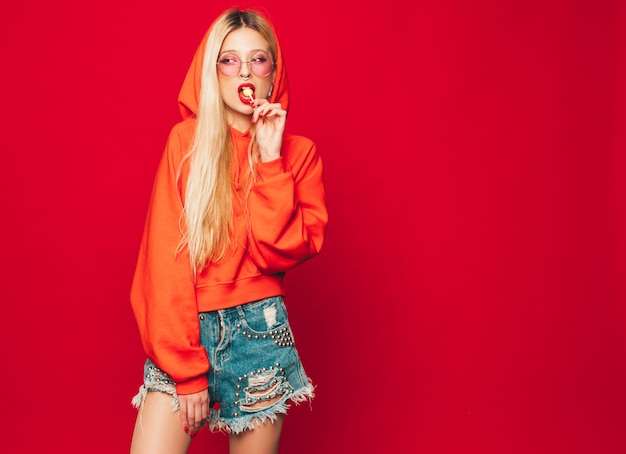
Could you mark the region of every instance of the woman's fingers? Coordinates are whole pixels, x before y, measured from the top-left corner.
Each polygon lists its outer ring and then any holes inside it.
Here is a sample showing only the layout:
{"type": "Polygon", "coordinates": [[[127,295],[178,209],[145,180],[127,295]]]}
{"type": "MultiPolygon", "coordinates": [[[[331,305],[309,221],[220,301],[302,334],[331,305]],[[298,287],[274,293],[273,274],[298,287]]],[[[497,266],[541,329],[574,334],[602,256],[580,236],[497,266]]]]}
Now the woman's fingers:
{"type": "Polygon", "coordinates": [[[204,423],[206,419],[206,413],[203,413],[203,407],[202,403],[196,403],[194,407],[195,412],[194,425],[194,432],[198,432],[204,423]]]}
{"type": "Polygon", "coordinates": [[[187,406],[186,401],[183,396],[179,396],[180,409],[179,413],[183,429],[186,433],[189,433],[189,424],[187,414],[187,406]]]}
{"type": "Polygon", "coordinates": [[[261,157],[261,161],[266,162],[274,160],[280,157],[283,135],[286,121],[287,111],[283,109],[281,103],[270,103],[266,100],[257,100],[252,117],[251,122],[256,125],[256,140],[261,157]]]}
{"type": "Polygon", "coordinates": [[[181,422],[185,431],[192,437],[196,435],[200,429],[206,422],[208,415],[209,408],[208,389],[197,393],[186,395],[179,395],[181,422]]]}
{"type": "Polygon", "coordinates": [[[257,100],[258,102],[253,113],[252,123],[256,123],[260,118],[286,117],[287,112],[283,109],[281,103],[273,103],[271,104],[264,100],[257,100]]]}

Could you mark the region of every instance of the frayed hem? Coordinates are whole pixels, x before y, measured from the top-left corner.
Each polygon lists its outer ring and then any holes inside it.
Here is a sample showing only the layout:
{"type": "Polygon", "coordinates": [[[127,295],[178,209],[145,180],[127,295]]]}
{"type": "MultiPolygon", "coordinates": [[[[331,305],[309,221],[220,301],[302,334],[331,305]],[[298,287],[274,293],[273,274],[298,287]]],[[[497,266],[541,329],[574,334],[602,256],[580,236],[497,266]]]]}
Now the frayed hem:
{"type": "Polygon", "coordinates": [[[139,412],[139,419],[138,423],[143,435],[143,423],[142,419],[143,413],[143,405],[147,396],[148,392],[163,392],[173,397],[171,404],[171,408],[173,413],[180,409],[180,404],[175,390],[176,389],[170,386],[160,385],[153,385],[148,389],[145,385],[141,385],[137,394],[132,398],[131,403],[139,412]]]}
{"type": "Polygon", "coordinates": [[[305,401],[309,401],[310,404],[312,400],[315,396],[315,392],[314,394],[315,387],[310,379],[308,379],[308,385],[296,391],[290,396],[290,400],[297,405],[305,401]]]}
{"type": "Polygon", "coordinates": [[[171,405],[172,412],[177,412],[180,408],[180,403],[174,387],[163,385],[151,385],[149,389],[144,385],[139,386],[139,392],[132,398],[131,403],[136,409],[141,409],[148,393],[149,392],[162,392],[172,396],[173,398],[171,405]]]}
{"type": "Polygon", "coordinates": [[[291,403],[298,405],[303,402],[312,400],[315,396],[314,391],[314,387],[310,381],[308,385],[290,394],[286,394],[283,399],[273,404],[269,408],[257,411],[251,412],[237,418],[232,418],[226,419],[217,417],[213,418],[212,412],[209,424],[210,430],[214,432],[222,432],[231,435],[236,435],[248,430],[252,430],[257,426],[269,422],[274,423],[279,414],[286,415],[291,403]]]}

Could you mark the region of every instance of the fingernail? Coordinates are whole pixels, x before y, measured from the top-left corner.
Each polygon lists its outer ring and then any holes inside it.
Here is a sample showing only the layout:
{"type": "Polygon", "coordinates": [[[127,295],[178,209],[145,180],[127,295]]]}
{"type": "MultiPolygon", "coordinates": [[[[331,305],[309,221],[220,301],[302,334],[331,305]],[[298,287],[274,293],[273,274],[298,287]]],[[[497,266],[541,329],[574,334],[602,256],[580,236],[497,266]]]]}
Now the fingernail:
{"type": "Polygon", "coordinates": [[[189,429],[187,425],[184,425],[184,429],[185,433],[188,433],[189,429]]]}
{"type": "Polygon", "coordinates": [[[192,431],[190,433],[191,438],[192,436],[193,438],[196,434],[196,432],[192,431]]]}

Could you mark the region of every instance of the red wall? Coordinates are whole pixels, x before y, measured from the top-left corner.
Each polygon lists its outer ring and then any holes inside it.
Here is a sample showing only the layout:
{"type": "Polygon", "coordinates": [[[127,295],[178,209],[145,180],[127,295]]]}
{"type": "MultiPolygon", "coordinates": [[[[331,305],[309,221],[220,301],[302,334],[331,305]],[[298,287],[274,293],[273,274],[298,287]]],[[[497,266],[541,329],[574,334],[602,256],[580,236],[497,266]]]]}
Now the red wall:
{"type": "MultiPolygon", "coordinates": [[[[626,172],[626,10],[621,1],[392,1],[376,7],[364,2],[317,1],[306,7],[284,0],[262,2],[274,21],[284,47],[294,93],[288,129],[315,139],[324,158],[331,221],[324,253],[290,274],[287,301],[304,365],[318,386],[314,405],[294,407],[286,424],[281,450],[288,453],[393,452],[448,453],[626,453],[626,306],[626,172]]],[[[39,0],[0,6],[2,74],[2,270],[0,332],[0,387],[3,391],[0,452],[127,452],[135,414],[129,402],[141,381],[142,353],[127,297],[154,172],[170,128],[178,119],[176,98],[184,73],[207,26],[228,3],[191,1],[46,2],[39,0]]],[[[202,433],[191,448],[193,454],[226,447],[226,437],[202,433]]]]}

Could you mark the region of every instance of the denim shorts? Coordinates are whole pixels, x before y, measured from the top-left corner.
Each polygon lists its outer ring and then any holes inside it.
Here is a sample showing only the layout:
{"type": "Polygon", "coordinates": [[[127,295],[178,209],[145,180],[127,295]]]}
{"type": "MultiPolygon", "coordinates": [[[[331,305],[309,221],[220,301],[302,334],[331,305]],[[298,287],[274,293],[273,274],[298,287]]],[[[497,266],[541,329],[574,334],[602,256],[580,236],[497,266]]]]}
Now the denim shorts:
{"type": "MultiPolygon", "coordinates": [[[[199,313],[200,341],[207,351],[210,364],[208,375],[210,404],[208,423],[211,430],[238,433],[255,427],[255,423],[275,420],[278,414],[286,414],[290,402],[299,403],[314,398],[314,387],[305,373],[294,344],[294,339],[288,320],[287,311],[281,295],[222,310],[199,313]]],[[[144,383],[133,400],[133,405],[139,409],[148,391],[160,391],[173,395],[172,410],[177,411],[179,407],[175,384],[167,374],[148,359],[144,367],[144,383]]]]}

